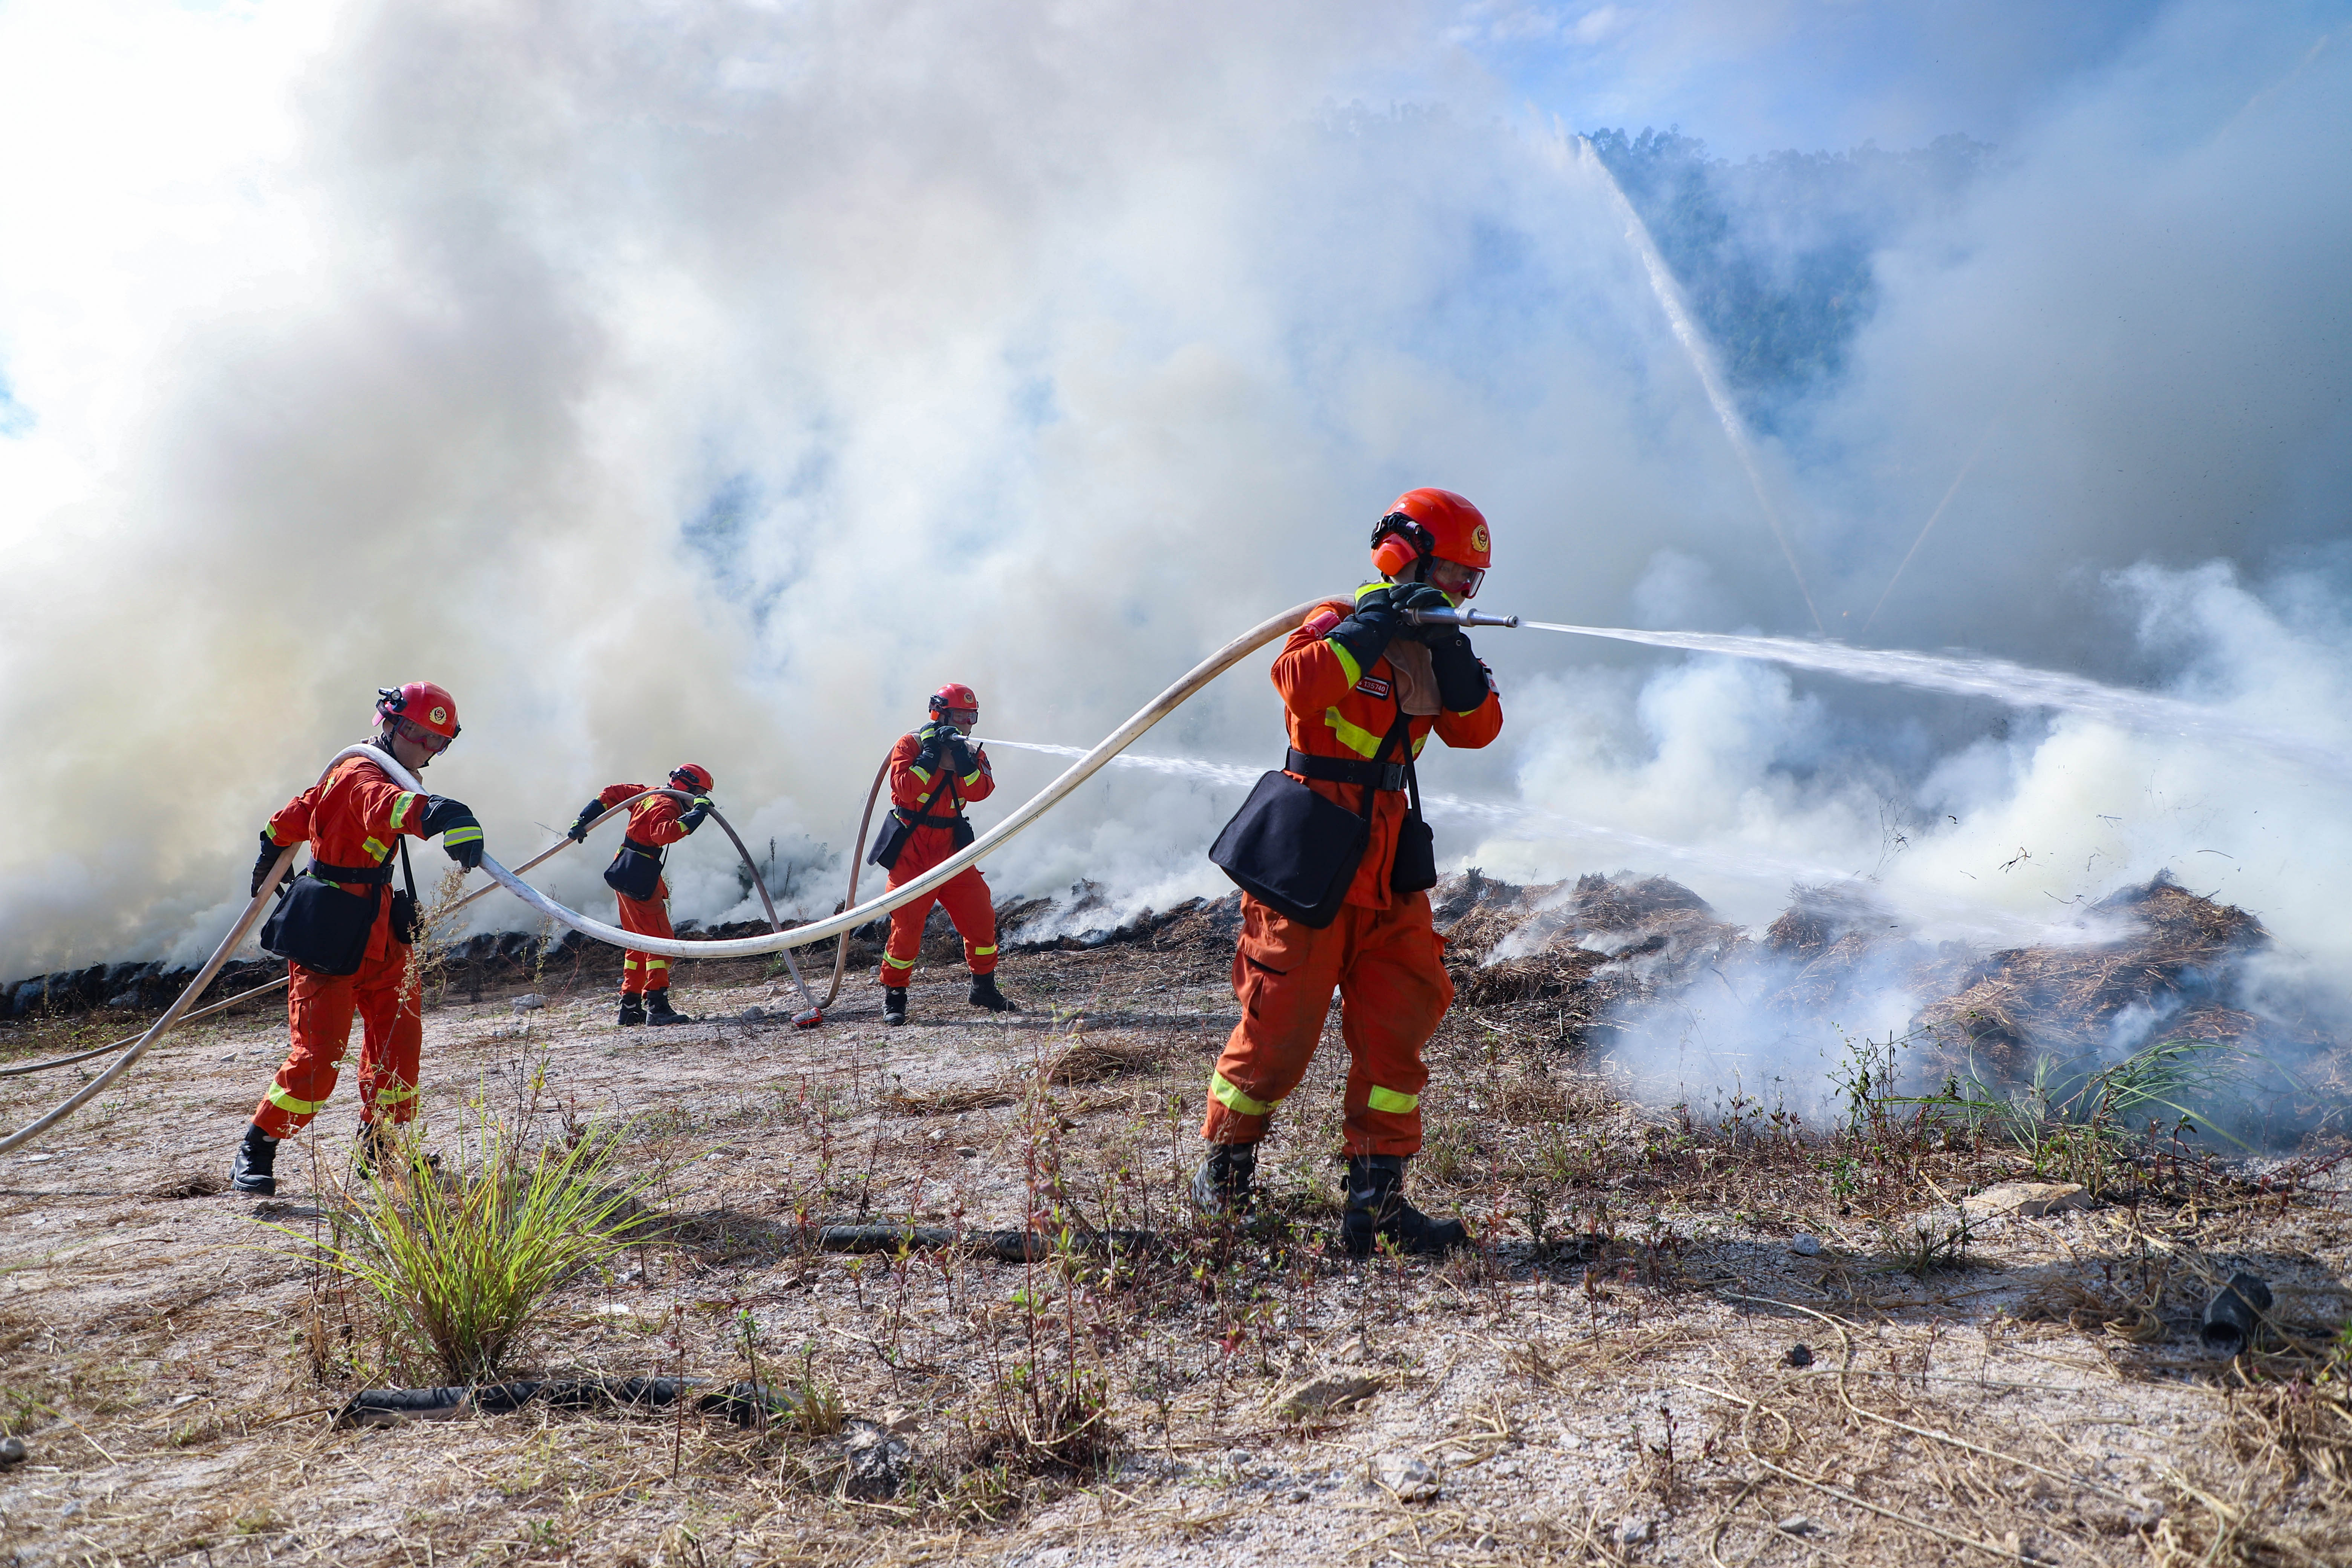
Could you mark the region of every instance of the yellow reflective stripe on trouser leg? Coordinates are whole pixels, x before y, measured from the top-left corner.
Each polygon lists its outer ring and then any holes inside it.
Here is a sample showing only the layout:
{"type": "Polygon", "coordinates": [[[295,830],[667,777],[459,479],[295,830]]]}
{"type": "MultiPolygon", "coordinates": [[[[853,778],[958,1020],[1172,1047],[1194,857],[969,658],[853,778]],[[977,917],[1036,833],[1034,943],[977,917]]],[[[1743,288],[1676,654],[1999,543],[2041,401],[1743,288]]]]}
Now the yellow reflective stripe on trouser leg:
{"type": "Polygon", "coordinates": [[[917,959],[911,958],[901,960],[886,952],[884,956],[884,963],[892,968],[911,970],[917,959]]]}
{"type": "Polygon", "coordinates": [[[1368,1105],[1370,1110],[1395,1114],[1410,1113],[1418,1108],[1418,1095],[1406,1094],[1374,1085],[1369,1091],[1368,1105]]]}
{"type": "Polygon", "coordinates": [[[264,1097],[268,1102],[291,1114],[298,1115],[313,1115],[326,1104],[325,1100],[313,1102],[299,1099],[292,1095],[281,1086],[273,1081],[264,1097]]]}
{"type": "Polygon", "coordinates": [[[1279,1101],[1260,1101],[1245,1094],[1220,1073],[1213,1071],[1210,1091],[1212,1097],[1235,1112],[1245,1115],[1263,1116],[1270,1114],[1279,1101]]]}
{"type": "Polygon", "coordinates": [[[653,970],[667,970],[670,965],[668,960],[659,957],[648,957],[645,963],[645,966],[649,972],[653,970]]]}
{"type": "Polygon", "coordinates": [[[976,946],[971,949],[971,955],[974,957],[982,957],[994,955],[998,950],[994,944],[987,946],[976,946]]]}
{"type": "Polygon", "coordinates": [[[404,1102],[416,1097],[419,1091],[415,1086],[403,1084],[394,1079],[379,1087],[374,1097],[374,1103],[379,1106],[390,1106],[404,1102]]]}

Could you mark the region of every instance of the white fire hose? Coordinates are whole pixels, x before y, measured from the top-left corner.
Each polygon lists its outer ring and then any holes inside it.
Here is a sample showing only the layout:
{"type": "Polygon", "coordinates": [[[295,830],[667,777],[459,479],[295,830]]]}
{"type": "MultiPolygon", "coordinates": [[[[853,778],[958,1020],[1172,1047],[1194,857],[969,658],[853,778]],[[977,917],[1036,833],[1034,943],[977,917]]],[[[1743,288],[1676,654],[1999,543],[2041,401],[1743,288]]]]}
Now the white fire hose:
{"type": "MultiPolygon", "coordinates": [[[[1019,834],[1203,687],[1248,655],[1298,626],[1321,601],[1318,599],[1268,618],[1221,647],[1159,695],[1000,824],[929,870],[869,901],[814,922],[758,936],[703,941],[664,939],[626,931],[559,905],[486,854],[480,864],[496,882],[551,920],[608,944],[677,958],[726,958],[780,952],[837,936],[845,942],[836,960],[834,992],[838,992],[847,932],[931,892],[1019,834]]],[[[110,1087],[167,1032],[192,1016],[191,1005],[256,924],[299,845],[285,848],[240,916],[190,983],[151,1026],[70,1098],[0,1141],[0,1154],[30,1142],[110,1087]]],[[[321,775],[350,756],[367,756],[404,788],[423,792],[422,783],[387,753],[373,745],[356,745],[337,753],[321,775]]],[[[24,1066],[16,1071],[37,1070],[101,1054],[102,1050],[24,1066]]],[[[214,1013],[272,988],[266,986],[201,1010],[214,1013]]],[[[568,837],[522,866],[526,871],[567,847],[568,837]]],[[[453,909],[488,893],[485,887],[461,900],[453,909]]],[[[596,820],[600,823],[628,805],[624,802],[596,820]]],[[[852,865],[852,899],[857,868],[852,865]]]]}

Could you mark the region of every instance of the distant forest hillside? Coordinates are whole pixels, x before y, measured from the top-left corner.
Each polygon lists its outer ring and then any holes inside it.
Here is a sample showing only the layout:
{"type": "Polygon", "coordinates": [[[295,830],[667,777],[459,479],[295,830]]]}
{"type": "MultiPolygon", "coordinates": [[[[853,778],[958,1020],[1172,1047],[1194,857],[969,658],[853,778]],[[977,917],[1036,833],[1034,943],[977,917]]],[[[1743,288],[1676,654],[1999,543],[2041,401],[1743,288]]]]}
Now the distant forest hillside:
{"type": "Polygon", "coordinates": [[[1875,308],[1873,254],[1910,225],[1952,201],[1992,162],[1996,149],[1959,134],[1940,137],[1925,148],[1891,153],[1868,144],[1845,153],[1775,153],[1737,163],[1708,158],[1702,140],[1646,129],[1630,139],[1622,129],[1589,132],[1590,141],[1646,225],[1716,350],[1729,384],[1752,422],[1766,429],[1784,428],[1805,395],[1840,375],[1852,338],[1875,308]]]}

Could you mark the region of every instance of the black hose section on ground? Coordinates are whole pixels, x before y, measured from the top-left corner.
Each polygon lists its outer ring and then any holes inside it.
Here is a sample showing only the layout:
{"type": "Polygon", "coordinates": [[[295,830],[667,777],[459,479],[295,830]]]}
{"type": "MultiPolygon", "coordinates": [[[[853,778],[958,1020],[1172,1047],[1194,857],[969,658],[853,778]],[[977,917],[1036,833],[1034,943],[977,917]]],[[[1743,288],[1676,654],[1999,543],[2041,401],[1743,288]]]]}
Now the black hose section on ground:
{"type": "Polygon", "coordinates": [[[800,1408],[793,1394],[745,1381],[719,1389],[698,1381],[669,1378],[593,1377],[582,1379],[524,1381],[460,1386],[364,1390],[352,1396],[334,1415],[336,1426],[383,1424],[404,1418],[453,1418],[469,1414],[507,1414],[534,1403],[552,1408],[632,1411],[675,1405],[685,1399],[698,1414],[720,1415],[738,1425],[750,1426],[769,1418],[792,1417],[800,1408]]]}
{"type": "Polygon", "coordinates": [[[1157,1250],[1163,1243],[1158,1232],[1129,1229],[1106,1229],[1059,1234],[1034,1230],[983,1230],[951,1227],[861,1224],[823,1226],[815,1240],[820,1250],[863,1254],[929,1250],[960,1250],[1008,1262],[1041,1262],[1060,1250],[1094,1253],[1157,1250]]]}

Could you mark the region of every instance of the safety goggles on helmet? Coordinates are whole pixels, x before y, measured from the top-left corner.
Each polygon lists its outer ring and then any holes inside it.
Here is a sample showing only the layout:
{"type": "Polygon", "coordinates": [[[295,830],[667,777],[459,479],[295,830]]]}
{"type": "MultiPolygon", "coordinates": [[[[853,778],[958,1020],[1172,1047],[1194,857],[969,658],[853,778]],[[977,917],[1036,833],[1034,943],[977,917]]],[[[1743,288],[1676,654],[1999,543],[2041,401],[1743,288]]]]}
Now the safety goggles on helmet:
{"type": "Polygon", "coordinates": [[[940,717],[948,722],[961,728],[968,729],[976,725],[979,715],[977,709],[965,709],[950,708],[940,710],[940,717]]]}
{"type": "Polygon", "coordinates": [[[1438,557],[1433,557],[1428,562],[1424,579],[1451,595],[1465,601],[1475,596],[1486,574],[1485,570],[1467,566],[1438,557]],[[1439,579],[1438,571],[1441,566],[1451,568],[1458,576],[1453,584],[1439,579]]]}
{"type": "Polygon", "coordinates": [[[386,719],[395,733],[421,746],[430,754],[439,754],[454,742],[455,736],[444,736],[415,721],[396,714],[387,714],[386,719]]]}

